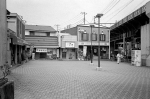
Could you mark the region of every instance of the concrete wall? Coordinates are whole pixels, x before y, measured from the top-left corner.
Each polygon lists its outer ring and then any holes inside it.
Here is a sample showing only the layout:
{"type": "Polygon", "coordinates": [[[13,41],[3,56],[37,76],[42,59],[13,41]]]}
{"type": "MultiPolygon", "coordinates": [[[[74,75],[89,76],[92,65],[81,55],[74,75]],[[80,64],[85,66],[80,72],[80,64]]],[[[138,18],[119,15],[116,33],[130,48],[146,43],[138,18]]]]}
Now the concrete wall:
{"type": "MultiPolygon", "coordinates": [[[[3,66],[6,61],[7,53],[7,31],[6,33],[7,29],[6,16],[6,0],[0,0],[0,67],[2,64],[3,66]]],[[[3,77],[2,72],[0,69],[0,78],[2,78],[3,77]]]]}
{"type": "MultiPolygon", "coordinates": [[[[10,18],[12,19],[7,19],[8,27],[10,29],[16,33],[17,31],[16,20],[15,18],[10,18]]],[[[16,35],[17,35],[18,34],[16,34],[16,35]]]]}
{"type": "Polygon", "coordinates": [[[30,32],[29,31],[25,31],[25,35],[30,35],[30,32]]]}
{"type": "Polygon", "coordinates": [[[144,65],[145,67],[146,63],[146,60],[148,57],[150,53],[150,24],[145,24],[147,25],[141,26],[141,53],[142,63],[142,67],[144,65]]]}

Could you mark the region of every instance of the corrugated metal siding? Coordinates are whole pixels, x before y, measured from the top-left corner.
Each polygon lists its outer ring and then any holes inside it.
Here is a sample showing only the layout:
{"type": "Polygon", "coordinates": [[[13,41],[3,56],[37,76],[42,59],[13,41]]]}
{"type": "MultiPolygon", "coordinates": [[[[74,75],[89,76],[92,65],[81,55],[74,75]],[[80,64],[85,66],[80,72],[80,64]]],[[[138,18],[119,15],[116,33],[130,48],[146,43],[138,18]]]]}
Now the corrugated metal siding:
{"type": "Polygon", "coordinates": [[[31,36],[25,36],[25,40],[29,43],[33,44],[35,46],[58,46],[58,37],[45,37],[31,36]]]}

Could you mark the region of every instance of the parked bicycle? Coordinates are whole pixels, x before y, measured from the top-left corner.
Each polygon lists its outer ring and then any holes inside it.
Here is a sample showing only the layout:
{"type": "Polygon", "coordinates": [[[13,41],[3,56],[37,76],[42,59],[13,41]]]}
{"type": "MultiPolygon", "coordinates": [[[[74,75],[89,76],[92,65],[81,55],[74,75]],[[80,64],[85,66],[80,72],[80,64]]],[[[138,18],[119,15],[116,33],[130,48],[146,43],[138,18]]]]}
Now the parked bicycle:
{"type": "Polygon", "coordinates": [[[8,74],[9,76],[11,72],[10,68],[10,66],[7,61],[3,66],[0,66],[1,69],[3,73],[3,78],[5,78],[8,74]]]}

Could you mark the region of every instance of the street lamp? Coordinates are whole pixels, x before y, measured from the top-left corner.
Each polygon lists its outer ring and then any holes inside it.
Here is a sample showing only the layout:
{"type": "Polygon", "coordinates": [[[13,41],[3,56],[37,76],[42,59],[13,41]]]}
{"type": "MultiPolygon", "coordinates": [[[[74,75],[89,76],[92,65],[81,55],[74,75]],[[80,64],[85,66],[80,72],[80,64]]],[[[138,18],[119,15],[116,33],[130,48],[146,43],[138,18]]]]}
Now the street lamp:
{"type": "Polygon", "coordinates": [[[93,54],[92,41],[92,27],[94,27],[94,25],[90,25],[91,29],[91,64],[93,64],[93,54]]]}
{"type": "Polygon", "coordinates": [[[97,70],[101,69],[100,68],[100,18],[104,15],[102,14],[98,14],[97,13],[96,18],[98,18],[98,65],[97,70]]]}

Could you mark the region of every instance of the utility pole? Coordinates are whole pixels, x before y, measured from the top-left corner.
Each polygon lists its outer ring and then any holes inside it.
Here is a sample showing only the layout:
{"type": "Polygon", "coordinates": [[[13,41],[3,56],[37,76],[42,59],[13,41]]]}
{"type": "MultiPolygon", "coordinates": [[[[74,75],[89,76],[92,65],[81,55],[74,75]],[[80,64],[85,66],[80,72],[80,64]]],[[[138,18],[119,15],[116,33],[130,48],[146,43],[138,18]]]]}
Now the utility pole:
{"type": "Polygon", "coordinates": [[[95,19],[96,17],[94,15],[94,25],[95,23],[95,19]]]}
{"type": "Polygon", "coordinates": [[[85,15],[88,13],[84,12],[82,12],[80,13],[84,15],[84,20],[83,18],[84,21],[84,25],[85,23],[85,15]]]}
{"type": "Polygon", "coordinates": [[[57,27],[57,31],[58,33],[58,29],[60,25],[58,24],[54,25],[57,27]]]}

